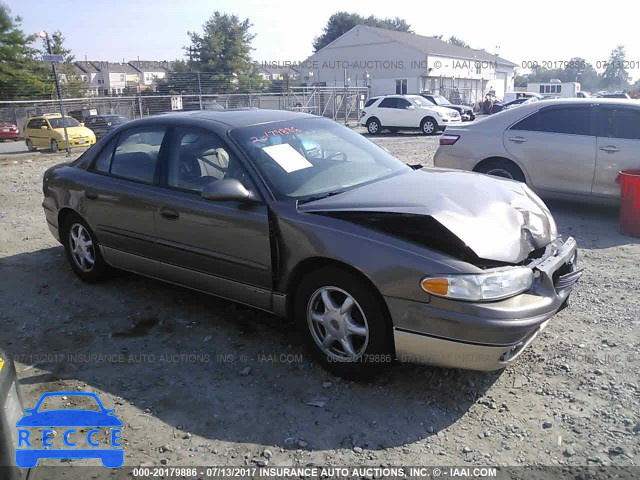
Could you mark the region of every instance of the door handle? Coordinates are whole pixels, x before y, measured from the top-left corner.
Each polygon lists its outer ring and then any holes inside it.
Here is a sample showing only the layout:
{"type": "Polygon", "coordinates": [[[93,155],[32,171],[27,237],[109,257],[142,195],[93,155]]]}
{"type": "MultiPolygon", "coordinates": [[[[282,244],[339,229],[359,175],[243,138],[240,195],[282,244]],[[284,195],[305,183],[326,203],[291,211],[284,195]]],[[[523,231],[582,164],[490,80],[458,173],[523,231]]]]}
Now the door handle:
{"type": "Polygon", "coordinates": [[[160,209],[160,214],[164,217],[170,220],[177,220],[180,216],[178,212],[172,209],[164,207],[164,208],[160,209]]]}
{"type": "Polygon", "coordinates": [[[85,193],[84,194],[87,199],[91,199],[94,200],[98,198],[98,194],[94,192],[90,191],[85,191],[85,193]]]}
{"type": "Polygon", "coordinates": [[[619,149],[612,145],[607,145],[609,146],[600,147],[599,149],[606,152],[610,153],[614,153],[619,151],[619,149]]]}
{"type": "Polygon", "coordinates": [[[518,137],[513,137],[509,138],[509,141],[516,143],[523,143],[527,141],[524,137],[516,136],[518,137]]]}

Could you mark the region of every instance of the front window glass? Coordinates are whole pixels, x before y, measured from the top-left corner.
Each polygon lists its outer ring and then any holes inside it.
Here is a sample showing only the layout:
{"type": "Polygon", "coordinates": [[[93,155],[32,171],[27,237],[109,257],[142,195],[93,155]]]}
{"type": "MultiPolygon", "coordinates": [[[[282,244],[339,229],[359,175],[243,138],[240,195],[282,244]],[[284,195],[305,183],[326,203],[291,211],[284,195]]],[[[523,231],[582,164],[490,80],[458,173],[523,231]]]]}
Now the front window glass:
{"type": "Polygon", "coordinates": [[[58,128],[71,127],[76,127],[80,126],[78,121],[72,117],[64,117],[60,118],[49,118],[49,122],[54,129],[58,128]]]}
{"type": "Polygon", "coordinates": [[[408,166],[359,134],[330,120],[310,118],[302,120],[293,120],[233,129],[230,134],[250,158],[276,197],[280,199],[293,199],[304,200],[338,193],[410,170],[408,166]]]}

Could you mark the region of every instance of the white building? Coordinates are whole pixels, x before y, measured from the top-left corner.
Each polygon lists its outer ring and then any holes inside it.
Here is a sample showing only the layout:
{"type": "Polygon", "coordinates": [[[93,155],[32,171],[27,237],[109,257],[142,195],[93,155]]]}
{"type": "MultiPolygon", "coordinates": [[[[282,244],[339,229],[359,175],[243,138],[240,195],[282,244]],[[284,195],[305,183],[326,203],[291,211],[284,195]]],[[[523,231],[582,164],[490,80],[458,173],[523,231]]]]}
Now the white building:
{"type": "Polygon", "coordinates": [[[136,69],[139,73],[140,79],[140,85],[142,89],[155,89],[158,81],[164,78],[170,69],[170,63],[166,61],[154,61],[137,60],[129,62],[129,65],[136,69]]]}
{"type": "Polygon", "coordinates": [[[299,64],[301,75],[309,85],[343,86],[370,86],[371,95],[430,92],[442,94],[451,100],[472,103],[482,99],[491,90],[499,98],[507,91],[512,91],[516,64],[485,51],[456,46],[432,37],[360,25],[353,28],[299,64]]]}

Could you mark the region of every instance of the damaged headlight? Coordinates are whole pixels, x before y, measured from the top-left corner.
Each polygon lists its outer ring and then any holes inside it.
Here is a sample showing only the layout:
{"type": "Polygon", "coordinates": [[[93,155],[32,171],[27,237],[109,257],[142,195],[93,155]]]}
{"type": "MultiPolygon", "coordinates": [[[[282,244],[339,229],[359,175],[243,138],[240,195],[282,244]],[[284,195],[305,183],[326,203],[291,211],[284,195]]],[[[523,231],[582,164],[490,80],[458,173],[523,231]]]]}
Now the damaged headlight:
{"type": "Polygon", "coordinates": [[[533,271],[525,267],[512,267],[505,269],[495,270],[480,274],[450,275],[428,276],[421,280],[421,288],[428,293],[447,298],[471,301],[487,301],[504,299],[521,293],[529,289],[533,282],[533,271]]]}

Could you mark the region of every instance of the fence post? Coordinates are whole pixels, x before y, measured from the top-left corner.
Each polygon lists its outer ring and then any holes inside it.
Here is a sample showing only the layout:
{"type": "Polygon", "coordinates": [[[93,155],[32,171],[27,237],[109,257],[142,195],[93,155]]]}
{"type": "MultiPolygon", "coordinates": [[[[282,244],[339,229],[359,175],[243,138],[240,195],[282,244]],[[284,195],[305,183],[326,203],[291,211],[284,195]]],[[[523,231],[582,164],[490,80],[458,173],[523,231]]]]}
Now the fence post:
{"type": "Polygon", "coordinates": [[[138,98],[139,110],[140,118],[143,118],[143,109],[141,95],[139,95],[138,98]]]}
{"type": "Polygon", "coordinates": [[[202,95],[202,91],[201,82],[200,73],[198,70],[197,74],[199,93],[199,107],[201,111],[203,110],[202,95]]]}

